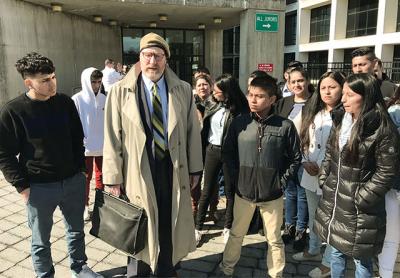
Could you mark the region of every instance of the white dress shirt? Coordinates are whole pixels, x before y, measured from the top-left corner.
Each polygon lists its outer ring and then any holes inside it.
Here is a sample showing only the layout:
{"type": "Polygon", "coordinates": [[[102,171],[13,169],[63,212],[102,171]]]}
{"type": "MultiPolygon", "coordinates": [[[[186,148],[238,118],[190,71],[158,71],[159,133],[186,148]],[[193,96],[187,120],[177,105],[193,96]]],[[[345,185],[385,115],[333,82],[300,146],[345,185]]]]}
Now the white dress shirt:
{"type": "MultiPolygon", "coordinates": [[[[165,79],[163,75],[156,83],[159,95],[160,95],[162,108],[163,119],[164,135],[166,146],[168,146],[168,95],[166,89],[165,79]]],[[[150,116],[153,112],[153,107],[152,103],[153,95],[152,91],[154,83],[153,81],[152,81],[143,74],[142,75],[143,82],[145,86],[145,93],[148,105],[150,116]]]]}
{"type": "Polygon", "coordinates": [[[222,142],[223,130],[224,130],[225,118],[228,110],[224,107],[220,107],[218,111],[214,113],[215,114],[211,116],[210,127],[209,135],[208,140],[210,144],[221,146],[222,142]]]}

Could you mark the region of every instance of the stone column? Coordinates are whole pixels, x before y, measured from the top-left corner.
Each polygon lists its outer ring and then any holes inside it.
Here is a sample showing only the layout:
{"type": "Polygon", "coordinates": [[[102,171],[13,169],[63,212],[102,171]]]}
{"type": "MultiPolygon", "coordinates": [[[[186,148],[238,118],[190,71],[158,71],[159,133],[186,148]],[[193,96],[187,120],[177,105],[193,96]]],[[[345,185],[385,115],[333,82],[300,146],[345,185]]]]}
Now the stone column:
{"type": "Polygon", "coordinates": [[[247,91],[247,80],[249,75],[252,71],[257,70],[258,64],[273,64],[273,71],[268,73],[279,80],[281,80],[284,67],[283,63],[284,51],[284,21],[285,17],[284,10],[249,9],[241,12],[240,19],[240,53],[239,76],[239,80],[242,90],[247,91]],[[255,19],[256,13],[269,13],[278,15],[278,32],[259,32],[255,30],[255,19]]]}
{"type": "Polygon", "coordinates": [[[222,74],[223,50],[223,32],[222,28],[217,30],[206,30],[205,35],[205,66],[210,70],[211,74],[214,79],[222,74]]]}

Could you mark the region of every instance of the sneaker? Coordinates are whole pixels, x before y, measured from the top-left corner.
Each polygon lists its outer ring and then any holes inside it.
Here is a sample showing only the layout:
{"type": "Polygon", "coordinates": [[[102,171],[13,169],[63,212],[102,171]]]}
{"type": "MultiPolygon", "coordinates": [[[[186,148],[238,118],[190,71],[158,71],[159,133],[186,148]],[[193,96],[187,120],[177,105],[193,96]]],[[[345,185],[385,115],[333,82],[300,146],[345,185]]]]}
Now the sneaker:
{"type": "Polygon", "coordinates": [[[315,261],[320,262],[322,259],[322,255],[320,254],[313,255],[308,253],[307,251],[303,252],[300,252],[293,255],[292,258],[297,261],[315,261]]]}
{"type": "Polygon", "coordinates": [[[72,274],[72,278],[104,278],[104,276],[99,274],[95,272],[86,265],[83,265],[81,271],[77,274],[72,274]]]}
{"type": "Polygon", "coordinates": [[[309,277],[314,278],[319,278],[330,277],[331,272],[329,268],[325,266],[322,265],[313,269],[308,273],[309,277]]]}
{"type": "Polygon", "coordinates": [[[223,241],[225,245],[228,241],[230,232],[230,229],[226,228],[225,227],[222,233],[223,235],[223,241]]]}
{"type": "Polygon", "coordinates": [[[216,277],[220,277],[231,278],[232,276],[233,275],[228,275],[223,272],[218,266],[217,268],[213,274],[212,277],[214,276],[216,277]]]}
{"type": "Polygon", "coordinates": [[[295,238],[296,229],[294,225],[286,224],[282,235],[282,239],[285,244],[287,244],[295,238]]]}
{"type": "Polygon", "coordinates": [[[91,219],[91,212],[89,211],[89,207],[87,206],[85,206],[84,214],[83,218],[84,216],[84,221],[90,221],[91,219]]]}
{"type": "Polygon", "coordinates": [[[195,229],[195,234],[196,246],[198,246],[201,240],[202,236],[202,234],[200,230],[195,229]]]}
{"type": "Polygon", "coordinates": [[[301,252],[305,249],[306,245],[306,230],[302,231],[296,231],[295,239],[294,240],[293,245],[293,249],[301,252]]]}

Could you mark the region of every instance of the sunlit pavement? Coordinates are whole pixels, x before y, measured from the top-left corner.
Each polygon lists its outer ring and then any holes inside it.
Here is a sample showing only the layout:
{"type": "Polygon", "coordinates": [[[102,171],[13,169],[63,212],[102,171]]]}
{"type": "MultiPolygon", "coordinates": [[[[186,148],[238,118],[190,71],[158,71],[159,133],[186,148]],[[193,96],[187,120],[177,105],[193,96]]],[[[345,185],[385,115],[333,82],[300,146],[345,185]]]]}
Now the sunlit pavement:
{"type": "MultiPolygon", "coordinates": [[[[14,188],[6,182],[0,172],[0,277],[34,277],[30,252],[30,246],[31,232],[27,225],[26,209],[21,198],[14,188]]],[[[206,225],[205,234],[200,245],[195,252],[191,253],[181,263],[181,268],[178,272],[179,277],[212,277],[221,259],[224,248],[222,233],[222,222],[215,227],[211,222],[206,225]]],[[[125,255],[107,244],[89,234],[90,222],[85,225],[86,238],[86,252],[89,259],[88,265],[106,277],[125,277],[125,267],[127,259],[125,255]]],[[[264,237],[254,234],[245,237],[242,250],[242,255],[235,269],[234,277],[266,277],[266,245],[264,237]]],[[[52,255],[56,271],[56,277],[71,277],[64,230],[61,212],[57,209],[55,213],[51,239],[52,247],[52,255]]],[[[286,248],[286,265],[283,277],[307,277],[307,273],[319,264],[315,262],[295,262],[292,258],[294,252],[289,244],[286,248]]],[[[400,255],[398,259],[395,277],[400,277],[400,255]]],[[[354,267],[349,263],[348,277],[353,277],[354,267]]],[[[219,205],[222,209],[225,205],[223,197],[219,205]]]]}

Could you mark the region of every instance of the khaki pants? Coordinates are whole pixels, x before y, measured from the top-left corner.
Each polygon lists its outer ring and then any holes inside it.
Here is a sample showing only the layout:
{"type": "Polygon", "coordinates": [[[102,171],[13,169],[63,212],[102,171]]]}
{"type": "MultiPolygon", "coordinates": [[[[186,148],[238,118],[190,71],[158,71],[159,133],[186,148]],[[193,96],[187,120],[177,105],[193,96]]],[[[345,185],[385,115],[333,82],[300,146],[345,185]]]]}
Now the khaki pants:
{"type": "Polygon", "coordinates": [[[280,230],[283,222],[283,196],[276,200],[260,203],[253,203],[245,200],[237,195],[235,195],[234,206],[234,213],[233,222],[228,241],[223,254],[223,260],[220,265],[223,272],[227,275],[233,275],[234,267],[240,258],[241,250],[243,239],[247,232],[256,207],[257,205],[259,207],[261,216],[263,220],[266,239],[268,245],[267,256],[267,264],[268,274],[272,277],[282,277],[283,271],[285,264],[285,246],[281,238],[281,234],[280,230]]]}

